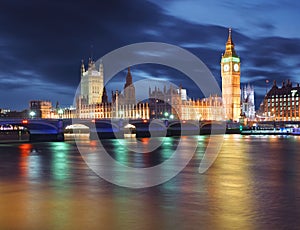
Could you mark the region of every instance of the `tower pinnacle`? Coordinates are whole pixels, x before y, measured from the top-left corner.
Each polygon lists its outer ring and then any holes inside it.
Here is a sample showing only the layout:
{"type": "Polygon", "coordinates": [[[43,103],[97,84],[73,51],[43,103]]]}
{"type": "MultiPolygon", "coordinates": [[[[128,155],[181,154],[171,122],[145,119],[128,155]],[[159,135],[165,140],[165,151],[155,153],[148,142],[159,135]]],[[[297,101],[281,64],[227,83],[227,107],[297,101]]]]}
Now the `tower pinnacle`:
{"type": "Polygon", "coordinates": [[[131,77],[130,67],[128,67],[128,72],[127,73],[125,87],[124,88],[128,87],[128,86],[132,85],[132,75],[131,77]]]}
{"type": "Polygon", "coordinates": [[[228,39],[226,44],[226,48],[225,53],[223,56],[224,57],[238,57],[236,53],[234,48],[234,44],[232,40],[232,30],[233,29],[229,28],[228,39]]]}
{"type": "Polygon", "coordinates": [[[81,63],[81,74],[82,76],[85,71],[84,61],[82,58],[81,63]]]}
{"type": "Polygon", "coordinates": [[[126,78],[126,82],[124,86],[124,104],[136,104],[135,92],[135,88],[133,84],[131,72],[130,74],[130,67],[128,67],[128,70],[126,78]]]}
{"type": "Polygon", "coordinates": [[[229,32],[228,39],[227,43],[232,43],[232,38],[231,33],[232,35],[232,30],[233,29],[229,28],[229,32]]]}

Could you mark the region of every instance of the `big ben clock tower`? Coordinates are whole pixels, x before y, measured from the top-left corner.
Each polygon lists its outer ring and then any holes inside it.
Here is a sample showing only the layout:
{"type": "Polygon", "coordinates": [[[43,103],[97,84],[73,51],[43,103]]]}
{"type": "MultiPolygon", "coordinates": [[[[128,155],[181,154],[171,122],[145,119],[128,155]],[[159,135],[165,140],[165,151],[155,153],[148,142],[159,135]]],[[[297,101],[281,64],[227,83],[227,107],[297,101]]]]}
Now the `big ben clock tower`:
{"type": "Polygon", "coordinates": [[[240,59],[236,53],[234,49],[234,45],[232,41],[231,28],[229,30],[229,34],[224,55],[222,55],[221,64],[222,88],[222,98],[223,104],[225,111],[225,119],[228,120],[239,121],[241,107],[240,106],[240,59]]]}

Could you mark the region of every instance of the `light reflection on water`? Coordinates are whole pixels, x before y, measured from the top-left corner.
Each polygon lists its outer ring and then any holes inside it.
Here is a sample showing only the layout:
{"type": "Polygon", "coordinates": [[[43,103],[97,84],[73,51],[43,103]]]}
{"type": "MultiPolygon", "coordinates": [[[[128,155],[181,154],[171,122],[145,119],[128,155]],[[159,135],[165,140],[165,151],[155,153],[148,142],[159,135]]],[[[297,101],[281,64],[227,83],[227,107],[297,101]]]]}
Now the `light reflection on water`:
{"type": "MultiPolygon", "coordinates": [[[[197,136],[199,144],[197,150],[193,158],[184,170],[178,175],[166,183],[152,188],[135,190],[119,187],[111,184],[98,177],[87,167],[78,151],[74,142],[6,144],[0,146],[0,229],[188,229],[264,229],[268,228],[285,229],[295,229],[299,226],[300,182],[300,158],[299,153],[300,137],[226,135],[221,151],[215,163],[205,174],[199,174],[197,171],[208,141],[208,136],[197,136]]],[[[168,138],[163,141],[161,147],[153,152],[147,152],[149,140],[145,138],[140,140],[145,153],[134,153],[125,147],[134,144],[134,140],[103,140],[112,157],[124,164],[136,167],[148,167],[159,164],[171,156],[178,143],[178,138],[168,138]]],[[[85,140],[85,144],[92,149],[96,147],[95,142],[85,140]]],[[[124,180],[130,180],[124,174],[124,180]]]]}

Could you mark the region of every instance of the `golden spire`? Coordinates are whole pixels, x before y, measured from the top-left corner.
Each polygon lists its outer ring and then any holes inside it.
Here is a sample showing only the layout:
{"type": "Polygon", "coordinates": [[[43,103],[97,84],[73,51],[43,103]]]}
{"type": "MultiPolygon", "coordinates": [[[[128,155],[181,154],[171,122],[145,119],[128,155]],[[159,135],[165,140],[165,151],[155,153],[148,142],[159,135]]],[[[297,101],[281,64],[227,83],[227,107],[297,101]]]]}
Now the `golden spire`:
{"type": "Polygon", "coordinates": [[[232,34],[232,30],[233,29],[229,28],[229,33],[228,37],[227,44],[233,44],[232,39],[231,32],[232,34]]]}
{"type": "Polygon", "coordinates": [[[225,53],[223,56],[224,57],[238,57],[236,53],[234,48],[234,44],[232,40],[232,30],[233,29],[229,28],[229,32],[228,39],[226,44],[226,48],[225,53]]]}

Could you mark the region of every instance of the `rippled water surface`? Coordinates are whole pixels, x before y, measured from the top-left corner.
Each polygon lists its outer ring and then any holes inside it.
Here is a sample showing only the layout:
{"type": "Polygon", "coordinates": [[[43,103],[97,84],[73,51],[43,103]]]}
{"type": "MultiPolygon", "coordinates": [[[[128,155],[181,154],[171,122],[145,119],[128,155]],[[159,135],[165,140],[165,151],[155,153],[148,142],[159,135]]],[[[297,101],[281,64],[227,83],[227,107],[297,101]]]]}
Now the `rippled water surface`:
{"type": "MultiPolygon", "coordinates": [[[[225,135],[221,152],[212,167],[204,174],[198,174],[198,168],[208,141],[208,136],[195,137],[198,142],[197,150],[190,162],[176,177],[161,185],[150,188],[138,189],[130,189],[117,186],[106,181],[97,176],[86,164],[79,152],[74,141],[46,143],[18,143],[0,144],[0,229],[273,229],[299,229],[300,223],[300,137],[270,136],[253,136],[225,135]]],[[[161,138],[161,147],[152,152],[136,153],[130,150],[135,143],[132,139],[118,140],[104,140],[103,144],[114,159],[127,166],[143,168],[157,165],[170,158],[178,143],[178,138],[161,138]]],[[[94,141],[84,141],[85,146],[92,150],[95,146],[94,141]]],[[[138,140],[146,150],[149,146],[149,139],[138,140]]],[[[126,181],[132,179],[124,175],[121,179],[126,181]]],[[[165,168],[159,173],[164,174],[169,169],[165,168]]]]}

